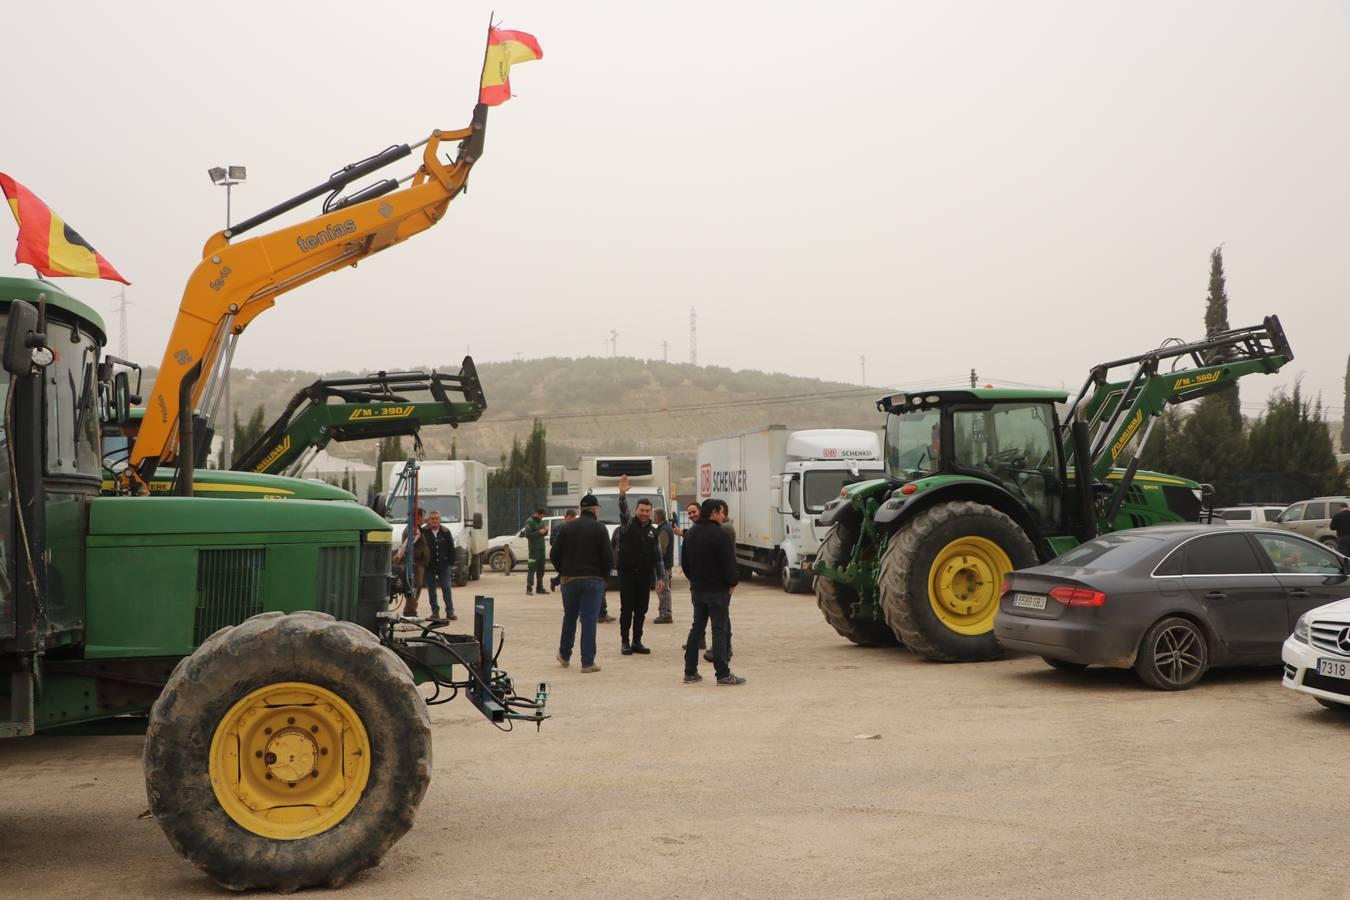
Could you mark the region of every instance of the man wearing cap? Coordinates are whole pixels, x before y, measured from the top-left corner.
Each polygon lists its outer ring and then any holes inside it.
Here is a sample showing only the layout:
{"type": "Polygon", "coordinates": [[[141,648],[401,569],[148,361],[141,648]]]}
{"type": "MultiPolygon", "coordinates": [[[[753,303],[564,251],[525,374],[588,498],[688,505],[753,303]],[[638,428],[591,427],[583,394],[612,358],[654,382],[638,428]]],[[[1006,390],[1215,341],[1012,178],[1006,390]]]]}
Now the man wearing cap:
{"type": "Polygon", "coordinates": [[[580,515],[574,520],[561,525],[554,534],[550,558],[560,578],[564,612],[557,660],[564,668],[569,666],[575,644],[578,618],[581,626],[581,660],[583,673],[599,672],[600,668],[596,663],[596,626],[605,591],[605,580],[614,564],[608,529],[597,519],[599,503],[589,492],[580,502],[580,515]]]}

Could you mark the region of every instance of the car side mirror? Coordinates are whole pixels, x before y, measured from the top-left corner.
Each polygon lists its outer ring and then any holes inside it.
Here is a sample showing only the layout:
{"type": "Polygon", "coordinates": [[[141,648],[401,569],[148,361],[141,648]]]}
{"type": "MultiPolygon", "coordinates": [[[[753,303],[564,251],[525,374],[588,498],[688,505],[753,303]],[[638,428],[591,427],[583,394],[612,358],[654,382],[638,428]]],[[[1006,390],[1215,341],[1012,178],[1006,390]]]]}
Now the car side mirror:
{"type": "Polygon", "coordinates": [[[116,373],[113,380],[113,396],[115,421],[120,425],[126,425],[130,423],[131,393],[128,373],[124,371],[116,373]]]}
{"type": "Polygon", "coordinates": [[[471,527],[475,529],[481,529],[484,527],[483,522],[483,516],[481,512],[477,512],[473,514],[471,521],[471,527]]]}
{"type": "Polygon", "coordinates": [[[16,300],[11,303],[8,315],[6,337],[3,352],[3,365],[5,370],[15,376],[27,376],[35,364],[45,366],[51,362],[51,351],[46,349],[46,335],[40,331],[40,321],[38,312],[31,304],[16,300]],[[44,349],[44,354],[35,354],[34,349],[44,349]]]}

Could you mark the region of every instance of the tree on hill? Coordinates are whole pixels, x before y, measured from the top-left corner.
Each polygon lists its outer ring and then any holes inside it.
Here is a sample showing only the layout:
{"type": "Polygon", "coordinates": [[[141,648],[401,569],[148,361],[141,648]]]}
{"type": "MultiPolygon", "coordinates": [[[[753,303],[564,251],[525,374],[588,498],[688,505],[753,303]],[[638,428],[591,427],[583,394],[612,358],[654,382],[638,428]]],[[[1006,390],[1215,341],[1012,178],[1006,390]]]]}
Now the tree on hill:
{"type": "Polygon", "coordinates": [[[489,476],[489,488],[536,488],[547,487],[549,482],[546,459],[546,430],[540,419],[535,419],[529,436],[523,446],[518,437],[513,437],[512,446],[509,456],[503,452],[501,467],[489,476]]]}
{"type": "MultiPolygon", "coordinates": [[[[1207,337],[1229,330],[1228,301],[1221,246],[1211,251],[1209,283],[1205,315],[1205,325],[1207,337]]],[[[1201,400],[1200,404],[1222,405],[1234,424],[1240,431],[1242,423],[1238,384],[1234,383],[1201,400]]]]}
{"type": "Polygon", "coordinates": [[[1312,402],[1302,395],[1300,382],[1296,382],[1292,394],[1280,388],[1271,395],[1265,414],[1253,424],[1249,442],[1252,458],[1260,461],[1261,471],[1251,475],[1253,491],[1259,490],[1262,482],[1286,495],[1271,498],[1291,501],[1313,496],[1339,493],[1346,489],[1343,474],[1338,470],[1320,400],[1312,402]]]}
{"type": "MultiPolygon", "coordinates": [[[[265,409],[260,403],[249,417],[247,423],[241,423],[236,409],[233,418],[232,453],[234,459],[238,459],[244,451],[251,447],[262,437],[266,430],[265,409]]],[[[224,449],[222,445],[217,464],[219,468],[226,468],[224,457],[224,449]]]]}

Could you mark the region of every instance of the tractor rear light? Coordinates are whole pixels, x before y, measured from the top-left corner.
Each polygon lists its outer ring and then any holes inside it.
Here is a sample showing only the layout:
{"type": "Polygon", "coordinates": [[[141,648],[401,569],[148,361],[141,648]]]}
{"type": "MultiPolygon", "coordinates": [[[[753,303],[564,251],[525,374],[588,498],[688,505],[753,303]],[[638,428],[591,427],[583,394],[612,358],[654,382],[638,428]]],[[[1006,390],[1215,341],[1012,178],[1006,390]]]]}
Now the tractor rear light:
{"type": "Polygon", "coordinates": [[[899,492],[904,495],[913,495],[918,489],[916,485],[912,483],[907,483],[900,487],[899,492]]]}
{"type": "Polygon", "coordinates": [[[1049,592],[1049,597],[1066,606],[1097,607],[1105,604],[1107,597],[1103,592],[1093,590],[1089,588],[1079,588],[1064,586],[1054,587],[1049,592]]]}

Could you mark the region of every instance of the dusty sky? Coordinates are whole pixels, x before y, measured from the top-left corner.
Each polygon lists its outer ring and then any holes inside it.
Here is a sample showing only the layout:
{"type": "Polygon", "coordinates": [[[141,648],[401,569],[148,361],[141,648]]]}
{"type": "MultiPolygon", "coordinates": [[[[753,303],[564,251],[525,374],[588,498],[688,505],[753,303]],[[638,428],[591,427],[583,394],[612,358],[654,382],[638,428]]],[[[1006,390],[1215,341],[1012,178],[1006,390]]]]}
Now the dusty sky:
{"type": "MultiPolygon", "coordinates": [[[[871,385],[961,380],[975,366],[983,380],[1078,386],[1093,362],[1143,351],[1170,336],[1200,337],[1210,248],[1224,243],[1234,326],[1280,314],[1298,358],[1285,374],[1244,380],[1244,409],[1258,413],[1269,390],[1300,373],[1339,418],[1350,326],[1344,259],[1350,194],[1350,7],[1345,3],[1142,2],[579,3],[496,0],[500,22],[538,35],[546,59],[514,69],[515,99],[491,112],[486,154],[445,222],[410,242],[285,296],[244,335],[235,364],[255,368],[388,368],[456,362],[468,346],[479,359],[603,353],[612,328],[620,354],[687,361],[689,306],[697,306],[699,362],[858,381],[864,353],[871,385]]],[[[233,193],[236,220],[320,182],[333,170],[388,146],[466,124],[475,98],[487,3],[331,3],[16,4],[5,13],[5,128],[0,137],[0,169],[32,188],[132,280],[130,352],[145,363],[158,363],[183,287],[207,237],[223,225],[225,197],[204,172],[210,165],[246,164],[250,180],[233,193]]],[[[116,348],[115,284],[66,282],[108,317],[116,348]]],[[[0,222],[0,246],[16,233],[8,217],[0,222]]]]}

